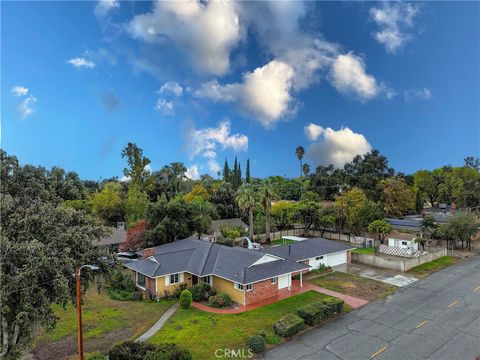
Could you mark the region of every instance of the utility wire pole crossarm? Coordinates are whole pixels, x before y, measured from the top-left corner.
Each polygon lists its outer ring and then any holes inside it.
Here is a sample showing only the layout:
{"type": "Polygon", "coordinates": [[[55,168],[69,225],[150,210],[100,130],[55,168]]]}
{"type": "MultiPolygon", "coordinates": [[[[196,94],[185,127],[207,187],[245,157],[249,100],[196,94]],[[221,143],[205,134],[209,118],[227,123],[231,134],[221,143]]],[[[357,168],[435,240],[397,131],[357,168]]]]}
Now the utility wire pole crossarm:
{"type": "Polygon", "coordinates": [[[98,270],[100,268],[94,265],[90,265],[86,264],[81,266],[77,268],[75,274],[73,274],[76,280],[76,293],[77,315],[77,344],[78,348],[79,360],[84,360],[83,343],[82,319],[81,302],[81,271],[83,268],[87,268],[93,271],[98,270]]]}

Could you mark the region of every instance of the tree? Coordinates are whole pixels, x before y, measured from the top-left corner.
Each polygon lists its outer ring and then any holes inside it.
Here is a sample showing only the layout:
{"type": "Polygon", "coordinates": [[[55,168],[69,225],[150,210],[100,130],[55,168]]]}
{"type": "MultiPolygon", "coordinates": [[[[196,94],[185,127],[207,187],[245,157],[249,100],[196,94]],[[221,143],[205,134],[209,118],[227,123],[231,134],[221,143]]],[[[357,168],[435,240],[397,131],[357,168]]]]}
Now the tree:
{"type": "Polygon", "coordinates": [[[127,162],[128,166],[124,168],[123,172],[125,176],[131,179],[131,182],[137,184],[141,190],[146,191],[150,189],[151,185],[151,176],[150,172],[147,167],[151,162],[149,158],[143,156],[143,150],[134,143],[129,142],[126,147],[121,151],[122,158],[127,158],[127,162]]]}
{"type": "Polygon", "coordinates": [[[265,222],[266,240],[267,244],[271,242],[271,204],[274,199],[278,197],[270,181],[265,181],[260,188],[260,202],[265,214],[265,222]]]}
{"type": "Polygon", "coordinates": [[[195,184],[192,190],[192,191],[185,195],[183,197],[185,201],[190,202],[193,200],[198,199],[206,201],[210,199],[210,195],[203,185],[200,183],[196,183],[198,184],[195,184]]]}
{"type": "Polygon", "coordinates": [[[141,191],[139,187],[136,183],[131,183],[125,200],[125,205],[127,224],[128,227],[132,226],[139,220],[145,218],[145,212],[149,202],[149,198],[146,192],[141,191]]]}
{"type": "Polygon", "coordinates": [[[250,163],[249,159],[247,159],[246,168],[246,175],[245,179],[246,183],[250,183],[251,179],[250,176],[251,178],[250,171],[250,163]]]}
{"type": "Polygon", "coordinates": [[[127,230],[125,242],[121,246],[121,250],[130,250],[134,251],[139,250],[145,248],[146,244],[146,238],[145,234],[146,228],[146,221],[143,219],[138,221],[131,227],[127,230]]]}
{"type": "Polygon", "coordinates": [[[421,233],[415,237],[415,242],[419,243],[422,247],[423,250],[425,250],[425,246],[428,241],[432,238],[437,228],[434,219],[431,215],[427,215],[422,221],[421,233]]]}
{"type": "Polygon", "coordinates": [[[346,182],[345,177],[345,172],[341,169],[337,169],[332,165],[327,166],[317,166],[315,173],[311,178],[311,189],[316,192],[320,195],[321,199],[328,200],[332,201],[339,192],[339,191],[342,186],[346,182]]]}
{"type": "Polygon", "coordinates": [[[109,182],[104,185],[102,190],[94,195],[90,200],[91,206],[94,213],[107,225],[113,225],[120,221],[124,221],[125,217],[125,209],[121,197],[121,184],[116,182],[109,182]]]}
{"type": "Polygon", "coordinates": [[[249,225],[249,237],[253,242],[254,228],[254,224],[253,211],[255,207],[257,201],[255,191],[251,184],[245,184],[240,187],[237,192],[237,196],[236,198],[239,208],[244,211],[248,211],[249,225]]]}
{"type": "Polygon", "coordinates": [[[415,194],[413,188],[406,184],[404,180],[396,177],[392,177],[381,181],[380,185],[381,191],[381,200],[384,210],[388,216],[399,217],[415,211],[415,194]]]}
{"type": "Polygon", "coordinates": [[[318,219],[320,210],[321,208],[317,194],[312,192],[308,192],[303,194],[300,202],[296,203],[293,209],[293,216],[297,219],[303,224],[305,232],[309,230],[314,224],[317,219],[318,219]]]}
{"type": "Polygon", "coordinates": [[[317,218],[315,222],[315,226],[316,228],[321,230],[321,235],[319,236],[323,237],[326,230],[335,227],[335,226],[337,222],[337,212],[331,207],[327,207],[325,208],[321,208],[317,218]]]}
{"type": "Polygon", "coordinates": [[[231,172],[228,164],[227,159],[225,159],[223,173],[223,180],[226,182],[230,182],[231,172]]]}
{"type": "Polygon", "coordinates": [[[388,235],[393,229],[393,227],[388,223],[384,220],[374,220],[368,227],[368,231],[376,236],[382,245],[388,235]]]}
{"type": "Polygon", "coordinates": [[[190,207],[192,223],[192,227],[200,240],[201,235],[209,233],[211,228],[212,218],[216,218],[215,209],[212,204],[204,200],[199,198],[195,198],[189,203],[190,207]]]}
{"type": "Polygon", "coordinates": [[[360,234],[361,233],[368,231],[368,225],[374,221],[383,219],[385,216],[384,212],[380,204],[370,200],[366,200],[363,206],[359,210],[358,215],[358,219],[357,228],[360,234]]]}
{"type": "MultiPolygon", "coordinates": [[[[106,229],[95,224],[94,219],[82,212],[34,197],[28,201],[9,194],[1,194],[0,199],[2,222],[0,237],[0,277],[2,281],[0,292],[1,323],[0,340],[0,357],[7,360],[20,358],[24,350],[29,346],[39,327],[54,328],[56,317],[51,308],[52,303],[64,305],[73,298],[75,286],[72,274],[79,265],[96,261],[98,254],[91,242],[107,234],[106,229]]],[[[82,284],[85,290],[92,278],[92,274],[85,271],[82,275],[82,284]]]]}
{"type": "Polygon", "coordinates": [[[471,156],[464,158],[465,163],[465,167],[475,169],[478,171],[480,171],[480,158],[471,156]]]}
{"type": "Polygon", "coordinates": [[[292,225],[293,214],[294,210],[294,203],[287,201],[277,201],[272,205],[271,212],[271,216],[273,221],[277,227],[281,230],[286,229],[292,225]]]}
{"type": "Polygon", "coordinates": [[[439,195],[439,179],[437,175],[432,172],[425,170],[418,170],[414,175],[414,185],[418,190],[423,199],[428,199],[432,207],[433,207],[439,195]]]}
{"type": "Polygon", "coordinates": [[[480,225],[475,217],[472,213],[461,213],[451,218],[447,223],[444,230],[447,235],[451,238],[460,241],[462,245],[462,251],[464,248],[464,244],[466,241],[469,250],[471,250],[471,242],[472,238],[479,230],[480,225]]]}
{"type": "Polygon", "coordinates": [[[343,194],[336,199],[336,203],[340,208],[341,212],[345,214],[346,223],[349,229],[352,234],[359,235],[361,231],[361,226],[360,211],[365,205],[367,198],[365,194],[361,189],[354,187],[343,194]]]}
{"type": "Polygon", "coordinates": [[[167,199],[171,199],[180,192],[187,190],[187,185],[188,181],[185,175],[187,169],[182,162],[174,162],[167,165],[163,166],[161,170],[154,172],[151,177],[152,185],[149,194],[151,200],[154,201],[159,196],[163,194],[167,195],[167,199]]]}
{"type": "Polygon", "coordinates": [[[309,175],[310,171],[310,165],[308,164],[303,164],[303,167],[302,168],[304,176],[307,177],[309,175]]]}
{"type": "Polygon", "coordinates": [[[300,177],[302,177],[303,168],[302,164],[302,160],[305,153],[305,150],[303,146],[298,146],[295,152],[298,159],[300,163],[300,177]]]}
{"type": "Polygon", "coordinates": [[[221,219],[233,218],[238,215],[237,206],[235,196],[235,192],[233,189],[231,184],[227,182],[222,182],[218,187],[213,193],[210,200],[215,207],[218,214],[221,219]]]}

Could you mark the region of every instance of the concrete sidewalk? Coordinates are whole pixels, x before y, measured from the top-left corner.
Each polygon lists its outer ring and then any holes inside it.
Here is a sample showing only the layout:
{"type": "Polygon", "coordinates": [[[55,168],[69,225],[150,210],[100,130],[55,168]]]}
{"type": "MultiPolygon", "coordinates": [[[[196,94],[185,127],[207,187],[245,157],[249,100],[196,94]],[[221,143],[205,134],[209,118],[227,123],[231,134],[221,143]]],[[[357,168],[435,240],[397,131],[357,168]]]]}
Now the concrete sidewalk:
{"type": "Polygon", "coordinates": [[[147,340],[160,330],[167,321],[175,312],[179,307],[179,303],[177,302],[168,309],[159,319],[153,326],[138,338],[134,341],[139,342],[143,342],[147,340]]]}
{"type": "Polygon", "coordinates": [[[404,287],[409,285],[417,281],[418,279],[414,277],[409,275],[405,275],[405,273],[399,272],[392,270],[379,268],[357,263],[352,263],[348,264],[344,264],[336,266],[332,268],[335,271],[356,275],[393,285],[400,287],[404,287]]]}

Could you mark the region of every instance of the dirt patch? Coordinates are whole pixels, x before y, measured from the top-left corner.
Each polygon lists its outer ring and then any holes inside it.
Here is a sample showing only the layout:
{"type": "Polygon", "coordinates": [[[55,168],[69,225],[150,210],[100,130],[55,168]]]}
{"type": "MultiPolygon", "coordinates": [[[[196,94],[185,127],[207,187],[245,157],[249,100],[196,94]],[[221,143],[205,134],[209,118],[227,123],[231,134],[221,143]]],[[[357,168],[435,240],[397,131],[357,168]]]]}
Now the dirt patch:
{"type": "MultiPolygon", "coordinates": [[[[40,341],[30,353],[28,359],[37,360],[52,360],[65,359],[71,357],[75,357],[77,353],[77,340],[76,336],[68,336],[58,341],[50,342],[40,341]]],[[[85,353],[98,352],[104,352],[111,348],[114,345],[122,341],[131,339],[133,335],[132,329],[125,328],[123,329],[117,329],[101,336],[102,337],[93,337],[84,342],[84,349],[85,353]]]]}

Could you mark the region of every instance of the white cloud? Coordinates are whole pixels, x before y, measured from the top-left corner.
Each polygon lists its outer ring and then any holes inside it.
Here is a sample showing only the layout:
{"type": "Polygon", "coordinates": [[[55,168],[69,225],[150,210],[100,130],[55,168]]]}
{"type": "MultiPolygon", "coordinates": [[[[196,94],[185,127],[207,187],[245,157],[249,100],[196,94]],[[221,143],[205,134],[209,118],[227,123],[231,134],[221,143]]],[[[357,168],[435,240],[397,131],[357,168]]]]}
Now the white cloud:
{"type": "Polygon", "coordinates": [[[413,89],[405,91],[404,92],[404,98],[406,102],[410,102],[416,100],[428,100],[432,98],[433,96],[432,91],[428,88],[419,88],[417,89],[413,89]]]}
{"type": "Polygon", "coordinates": [[[174,112],[174,103],[163,98],[159,98],[156,103],[154,109],[159,112],[168,115],[172,115],[174,112]]]}
{"type": "Polygon", "coordinates": [[[266,128],[274,127],[276,123],[287,115],[291,109],[293,98],[291,94],[293,86],[293,81],[294,71],[291,66],[281,61],[273,60],[267,64],[243,75],[243,82],[223,85],[221,85],[216,81],[209,82],[202,85],[193,95],[206,98],[216,101],[234,102],[242,109],[248,113],[254,115],[256,119],[266,128]]]}
{"type": "Polygon", "coordinates": [[[183,92],[183,88],[176,82],[172,81],[168,81],[162,85],[158,92],[160,94],[169,93],[174,95],[177,97],[181,96],[183,92]]]}
{"type": "Polygon", "coordinates": [[[321,135],[324,130],[323,127],[320,126],[313,123],[310,123],[310,124],[304,127],[305,134],[306,134],[308,138],[312,141],[316,141],[320,135],[321,135]]]}
{"type": "Polygon", "coordinates": [[[14,96],[18,97],[27,95],[29,91],[29,89],[25,87],[21,86],[15,86],[11,89],[11,92],[14,96]]]}
{"type": "Polygon", "coordinates": [[[187,168],[187,171],[185,172],[185,176],[190,179],[194,180],[198,180],[200,178],[199,167],[197,164],[195,164],[187,168]]]}
{"type": "Polygon", "coordinates": [[[82,57],[76,57],[68,60],[67,62],[77,68],[93,68],[97,65],[95,63],[82,57]]]}
{"type": "Polygon", "coordinates": [[[124,176],[126,175],[122,176],[120,179],[120,182],[127,182],[131,181],[131,177],[129,176],[124,176]]]}
{"type": "Polygon", "coordinates": [[[144,170],[150,173],[152,172],[152,168],[150,164],[146,164],[148,165],[145,165],[144,170]]]}
{"type": "Polygon", "coordinates": [[[221,169],[220,165],[219,164],[216,160],[212,159],[208,161],[207,160],[207,165],[210,172],[214,174],[217,174],[221,169]]]}
{"type": "Polygon", "coordinates": [[[120,5],[119,1],[115,0],[99,0],[96,5],[94,11],[95,15],[99,17],[102,17],[115,8],[118,8],[120,5]]]}
{"type": "Polygon", "coordinates": [[[154,6],[152,12],[135,16],[129,24],[130,34],[135,38],[148,42],[157,42],[164,43],[171,41],[178,48],[186,53],[194,68],[199,72],[208,74],[219,75],[225,74],[230,68],[230,52],[241,39],[239,18],[236,9],[235,3],[230,1],[213,1],[209,2],[191,1],[157,1],[154,6]]]}
{"type": "Polygon", "coordinates": [[[419,6],[413,3],[397,2],[384,2],[381,8],[374,7],[370,9],[370,15],[371,17],[379,27],[379,31],[375,32],[374,36],[377,41],[385,46],[387,52],[394,53],[403,47],[407,42],[411,40],[411,35],[407,31],[412,28],[414,24],[414,18],[419,14],[419,6]]]}
{"type": "Polygon", "coordinates": [[[26,118],[33,114],[35,111],[33,107],[37,101],[37,100],[36,96],[30,95],[20,103],[18,108],[21,118],[26,118]]]}
{"type": "Polygon", "coordinates": [[[373,148],[362,134],[355,133],[348,128],[341,128],[340,130],[336,131],[330,128],[324,128],[314,124],[310,124],[316,126],[317,132],[319,131],[317,138],[321,136],[321,140],[310,145],[307,150],[307,157],[311,159],[315,162],[315,165],[328,165],[332,164],[337,168],[342,167],[345,163],[349,162],[358,154],[364,154],[370,151],[373,148]]]}

